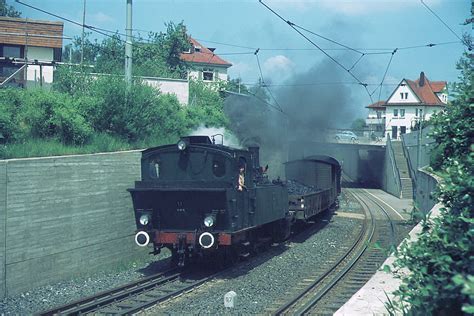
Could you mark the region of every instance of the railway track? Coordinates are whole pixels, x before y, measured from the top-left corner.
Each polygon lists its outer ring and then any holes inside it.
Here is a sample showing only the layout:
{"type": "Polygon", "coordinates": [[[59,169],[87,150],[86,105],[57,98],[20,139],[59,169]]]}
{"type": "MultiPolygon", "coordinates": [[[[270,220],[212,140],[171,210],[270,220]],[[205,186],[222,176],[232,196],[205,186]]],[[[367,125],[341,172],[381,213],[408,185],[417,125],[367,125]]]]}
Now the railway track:
{"type": "Polygon", "coordinates": [[[278,315],[286,314],[297,315],[312,313],[332,315],[341,306],[359,289],[370,279],[386,258],[387,254],[383,249],[387,249],[395,243],[395,229],[389,215],[383,207],[366,192],[361,190],[347,189],[348,193],[358,201],[364,210],[365,218],[358,236],[343,255],[337,259],[332,259],[333,264],[323,272],[315,267],[315,273],[302,281],[298,287],[299,291],[291,300],[275,302],[274,306],[266,309],[266,313],[278,315]],[[376,242],[380,247],[373,247],[376,242]]]}
{"type": "Polygon", "coordinates": [[[54,315],[65,314],[69,315],[98,314],[131,314],[191,290],[207,281],[215,276],[215,273],[210,272],[200,275],[192,274],[192,278],[187,278],[187,272],[176,269],[172,269],[165,272],[159,273],[148,277],[111,290],[102,292],[92,296],[40,313],[39,315],[54,315]]]}

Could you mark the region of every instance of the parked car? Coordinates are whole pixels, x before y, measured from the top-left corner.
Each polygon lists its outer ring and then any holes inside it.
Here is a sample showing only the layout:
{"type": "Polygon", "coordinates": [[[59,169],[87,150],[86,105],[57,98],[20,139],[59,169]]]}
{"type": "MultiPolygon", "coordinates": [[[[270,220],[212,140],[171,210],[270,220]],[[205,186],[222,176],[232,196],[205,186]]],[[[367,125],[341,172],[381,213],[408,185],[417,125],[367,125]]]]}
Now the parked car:
{"type": "Polygon", "coordinates": [[[358,141],[358,137],[357,136],[354,132],[350,131],[342,131],[338,133],[335,136],[336,141],[348,141],[354,143],[358,141]]]}

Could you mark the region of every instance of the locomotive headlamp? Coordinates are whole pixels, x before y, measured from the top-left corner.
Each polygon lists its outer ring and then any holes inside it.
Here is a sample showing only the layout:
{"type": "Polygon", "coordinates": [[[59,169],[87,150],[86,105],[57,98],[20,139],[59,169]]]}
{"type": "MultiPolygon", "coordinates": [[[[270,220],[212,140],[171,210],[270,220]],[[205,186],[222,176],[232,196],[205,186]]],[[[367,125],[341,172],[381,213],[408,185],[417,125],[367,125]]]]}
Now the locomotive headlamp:
{"type": "Polygon", "coordinates": [[[184,151],[186,149],[187,145],[185,141],[184,140],[180,140],[179,142],[178,140],[177,146],[180,151],[184,151]]]}
{"type": "Polygon", "coordinates": [[[204,220],[204,224],[206,227],[210,227],[214,225],[215,220],[213,216],[207,216],[204,220]]]}
{"type": "Polygon", "coordinates": [[[140,217],[139,221],[141,225],[146,226],[150,221],[150,216],[146,214],[140,217]]]}

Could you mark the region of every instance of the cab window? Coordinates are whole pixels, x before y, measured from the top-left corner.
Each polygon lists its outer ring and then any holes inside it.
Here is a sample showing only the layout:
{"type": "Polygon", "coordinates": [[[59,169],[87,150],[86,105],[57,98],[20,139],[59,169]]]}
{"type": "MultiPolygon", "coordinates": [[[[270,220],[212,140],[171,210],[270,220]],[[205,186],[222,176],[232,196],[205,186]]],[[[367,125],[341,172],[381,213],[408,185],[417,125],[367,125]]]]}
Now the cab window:
{"type": "Polygon", "coordinates": [[[158,179],[160,176],[160,165],[161,163],[159,159],[157,157],[156,159],[152,159],[149,164],[149,173],[152,178],[154,178],[158,179]]]}

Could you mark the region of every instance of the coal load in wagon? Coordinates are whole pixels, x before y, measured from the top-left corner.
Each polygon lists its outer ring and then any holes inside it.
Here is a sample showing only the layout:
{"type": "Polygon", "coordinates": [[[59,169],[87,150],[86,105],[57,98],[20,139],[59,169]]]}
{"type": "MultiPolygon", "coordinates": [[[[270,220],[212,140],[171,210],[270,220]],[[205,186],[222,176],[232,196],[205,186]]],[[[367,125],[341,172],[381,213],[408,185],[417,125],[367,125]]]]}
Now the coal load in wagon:
{"type": "Polygon", "coordinates": [[[289,195],[307,195],[319,191],[318,189],[313,186],[308,186],[294,180],[288,180],[287,183],[287,188],[289,195]]]}

